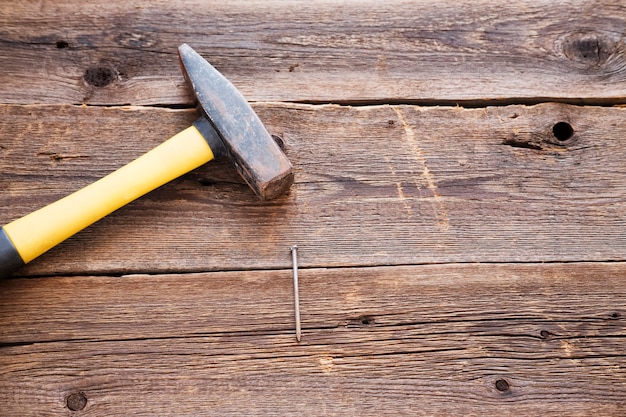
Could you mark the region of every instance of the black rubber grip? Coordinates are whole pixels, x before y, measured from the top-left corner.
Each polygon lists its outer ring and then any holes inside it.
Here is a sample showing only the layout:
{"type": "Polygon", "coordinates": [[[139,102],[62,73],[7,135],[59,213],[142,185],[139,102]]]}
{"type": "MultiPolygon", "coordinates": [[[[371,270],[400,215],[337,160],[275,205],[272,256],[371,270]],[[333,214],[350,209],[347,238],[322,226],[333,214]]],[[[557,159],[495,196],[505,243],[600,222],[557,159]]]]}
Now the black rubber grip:
{"type": "Polygon", "coordinates": [[[215,158],[229,155],[221,138],[218,133],[209,120],[205,117],[199,117],[193,124],[203,136],[208,144],[215,158]]]}
{"type": "Polygon", "coordinates": [[[0,278],[5,278],[9,276],[25,264],[14,245],[2,227],[0,229],[0,278]]]}

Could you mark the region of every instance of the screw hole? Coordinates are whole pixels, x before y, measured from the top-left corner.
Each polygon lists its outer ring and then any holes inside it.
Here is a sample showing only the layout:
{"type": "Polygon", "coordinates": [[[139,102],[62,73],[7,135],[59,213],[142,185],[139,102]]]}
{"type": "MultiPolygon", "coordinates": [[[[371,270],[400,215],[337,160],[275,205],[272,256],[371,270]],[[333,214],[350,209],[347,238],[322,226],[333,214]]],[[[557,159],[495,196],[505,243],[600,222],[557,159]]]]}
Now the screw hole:
{"type": "Polygon", "coordinates": [[[501,392],[505,392],[509,390],[510,388],[510,386],[508,382],[504,379],[499,379],[495,382],[495,386],[497,390],[501,392]]]}
{"type": "Polygon", "coordinates": [[[566,141],[572,137],[574,133],[574,130],[570,124],[566,122],[558,122],[553,126],[552,131],[554,136],[557,140],[562,142],[566,141]]]}
{"type": "Polygon", "coordinates": [[[547,339],[549,338],[551,334],[550,332],[546,330],[542,330],[540,333],[540,337],[543,339],[547,339]]]}
{"type": "Polygon", "coordinates": [[[56,42],[56,48],[61,49],[63,49],[69,47],[69,43],[63,40],[61,40],[56,42]]]}
{"type": "Polygon", "coordinates": [[[617,319],[621,317],[620,313],[616,312],[614,312],[609,316],[613,319],[617,319]]]}

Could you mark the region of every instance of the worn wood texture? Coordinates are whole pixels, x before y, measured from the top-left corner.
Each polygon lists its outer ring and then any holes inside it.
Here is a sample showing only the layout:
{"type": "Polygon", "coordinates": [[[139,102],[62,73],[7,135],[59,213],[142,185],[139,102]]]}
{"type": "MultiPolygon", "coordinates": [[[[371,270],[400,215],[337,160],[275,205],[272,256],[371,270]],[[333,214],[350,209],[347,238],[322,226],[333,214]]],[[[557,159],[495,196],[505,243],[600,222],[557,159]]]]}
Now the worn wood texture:
{"type": "Polygon", "coordinates": [[[361,268],[309,269],[300,271],[304,340],[298,345],[291,329],[292,313],[289,271],[258,271],[149,276],[16,279],[0,282],[0,330],[5,344],[0,357],[0,394],[5,415],[67,415],[67,397],[80,393],[87,401],[79,416],[124,415],[292,415],[304,412],[308,415],[564,415],[622,415],[626,409],[626,359],[623,348],[626,337],[624,263],[574,263],[570,264],[478,264],[361,268]]]}
{"type": "Polygon", "coordinates": [[[499,0],[459,1],[444,5],[438,1],[346,1],[286,2],[277,0],[221,2],[190,1],[178,2],[145,0],[132,3],[92,1],[37,1],[11,2],[0,5],[0,103],[190,104],[190,97],[177,63],[176,48],[182,42],[191,43],[252,100],[344,102],[366,101],[393,102],[534,102],[551,98],[570,102],[603,103],[624,102],[626,91],[626,41],[626,4],[610,0],[582,0],[562,2],[529,0],[510,2],[499,0]]]}
{"type": "Polygon", "coordinates": [[[459,1],[447,4],[430,0],[168,2],[143,0],[131,3],[64,0],[9,2],[0,5],[0,226],[98,179],[187,127],[197,115],[177,62],[176,47],[186,41],[204,55],[246,95],[270,131],[279,138],[296,169],[296,182],[288,195],[271,202],[259,202],[226,160],[213,162],[168,184],[90,227],[21,270],[18,277],[0,282],[0,416],[309,415],[512,415],[626,415],[626,233],[625,99],[626,95],[626,4],[613,1],[459,1]],[[289,246],[298,243],[303,342],[295,342],[289,246]]]}
{"type": "MultiPolygon", "coordinates": [[[[302,246],[301,262],[304,267],[383,265],[456,262],[565,261],[623,260],[626,252],[626,171],[624,146],[626,109],[552,104],[475,109],[398,106],[359,107],[273,104],[257,104],[255,108],[270,130],[283,138],[287,153],[296,168],[296,184],[287,196],[268,203],[260,203],[227,162],[209,164],[137,201],[69,240],[23,270],[26,274],[79,273],[115,273],[289,268],[288,246],[296,243],[302,246]],[[558,141],[552,132],[555,123],[567,121],[575,131],[570,140],[558,141]]],[[[10,221],[87,184],[137,156],[189,124],[196,114],[190,110],[97,108],[46,106],[2,106],[0,171],[0,222],[10,221]]]]}

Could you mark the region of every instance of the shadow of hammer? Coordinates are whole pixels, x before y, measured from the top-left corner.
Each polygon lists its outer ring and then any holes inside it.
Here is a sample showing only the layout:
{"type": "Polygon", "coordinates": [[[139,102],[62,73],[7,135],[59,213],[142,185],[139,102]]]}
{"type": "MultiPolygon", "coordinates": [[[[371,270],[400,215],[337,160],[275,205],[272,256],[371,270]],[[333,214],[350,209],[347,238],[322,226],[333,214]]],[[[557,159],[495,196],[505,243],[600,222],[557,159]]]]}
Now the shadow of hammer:
{"type": "Polygon", "coordinates": [[[174,179],[210,161],[220,154],[229,156],[246,182],[262,200],[272,199],[287,191],[293,182],[293,169],[288,159],[269,134],[256,114],[239,91],[220,73],[188,45],[182,44],[178,50],[183,72],[201,107],[201,117],[191,126],[132,162],[81,190],[10,223],[0,229],[0,277],[7,277],[24,265],[73,235],[121,207],[174,179]]]}

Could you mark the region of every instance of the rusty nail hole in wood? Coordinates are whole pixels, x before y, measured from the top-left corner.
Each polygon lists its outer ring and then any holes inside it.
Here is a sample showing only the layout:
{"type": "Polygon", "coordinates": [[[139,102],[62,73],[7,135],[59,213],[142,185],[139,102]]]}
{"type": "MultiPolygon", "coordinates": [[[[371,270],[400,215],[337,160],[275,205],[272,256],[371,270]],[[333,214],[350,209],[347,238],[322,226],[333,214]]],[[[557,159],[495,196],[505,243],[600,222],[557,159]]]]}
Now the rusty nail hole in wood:
{"type": "Polygon", "coordinates": [[[87,403],[87,399],[85,395],[80,392],[76,392],[78,393],[73,393],[69,395],[66,399],[66,404],[68,408],[72,411],[80,411],[84,409],[87,403]]]}
{"type": "Polygon", "coordinates": [[[118,73],[113,67],[105,65],[100,65],[87,68],[83,77],[86,82],[91,85],[95,87],[104,87],[110,84],[118,79],[118,73]]]}
{"type": "Polygon", "coordinates": [[[274,140],[283,152],[285,151],[285,145],[284,141],[281,136],[275,135],[271,135],[274,140]]]}
{"type": "Polygon", "coordinates": [[[554,136],[557,140],[562,142],[569,140],[573,136],[574,132],[573,128],[569,123],[565,122],[558,122],[553,126],[552,131],[554,136]]]}
{"type": "Polygon", "coordinates": [[[69,43],[63,40],[60,40],[56,42],[56,48],[61,49],[63,49],[69,47],[69,43]]]}
{"type": "Polygon", "coordinates": [[[497,390],[501,392],[505,392],[509,390],[510,388],[510,386],[508,382],[504,379],[499,379],[495,382],[495,386],[497,390]]]}

